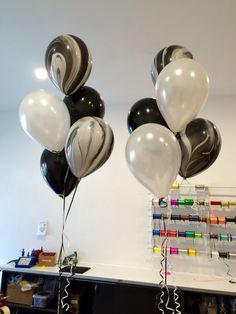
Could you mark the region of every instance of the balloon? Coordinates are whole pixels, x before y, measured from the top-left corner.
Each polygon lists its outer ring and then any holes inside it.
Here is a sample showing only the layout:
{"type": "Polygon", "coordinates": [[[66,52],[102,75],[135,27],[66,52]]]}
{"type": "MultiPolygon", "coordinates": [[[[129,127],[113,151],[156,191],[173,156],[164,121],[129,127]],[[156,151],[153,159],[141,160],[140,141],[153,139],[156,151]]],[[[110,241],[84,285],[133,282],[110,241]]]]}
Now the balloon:
{"type": "Polygon", "coordinates": [[[162,125],[168,127],[159,110],[157,106],[156,100],[153,98],[144,98],[138,101],[132,106],[128,115],[127,122],[129,132],[131,133],[138,127],[144,124],[149,123],[157,123],[162,125]]]}
{"type": "Polygon", "coordinates": [[[193,59],[193,54],[184,47],[179,45],[172,45],[167,47],[166,47],[159,51],[155,57],[153,63],[151,73],[152,80],[154,85],[156,84],[157,77],[164,67],[171,62],[178,59],[185,58],[193,59]]]}
{"type": "Polygon", "coordinates": [[[52,190],[61,197],[65,196],[65,197],[69,195],[73,190],[77,184],[78,180],[71,172],[67,163],[65,155],[64,150],[59,154],[50,152],[45,149],[41,156],[40,163],[40,167],[43,177],[52,190]]]}
{"type": "Polygon", "coordinates": [[[66,141],[65,150],[67,161],[73,174],[80,179],[88,175],[93,172],[99,168],[107,161],[111,154],[113,148],[114,140],[113,132],[110,126],[100,118],[96,117],[84,117],[73,124],[71,128],[66,141]]]}
{"type": "Polygon", "coordinates": [[[53,40],[49,45],[46,51],[45,56],[45,63],[46,67],[49,77],[56,87],[58,87],[64,94],[69,95],[74,93],[83,85],[84,85],[90,74],[92,67],[92,59],[89,51],[85,43],[79,38],[75,36],[71,35],[60,35],[53,40]]]}
{"type": "Polygon", "coordinates": [[[86,86],[84,86],[81,88],[75,93],[69,96],[66,96],[63,101],[64,101],[69,111],[71,120],[71,125],[73,124],[79,119],[86,116],[94,116],[102,118],[104,117],[105,109],[105,105],[103,100],[99,93],[94,89],[90,87],[86,86]]]}
{"type": "Polygon", "coordinates": [[[188,178],[196,175],[210,167],[214,162],[218,156],[221,148],[221,137],[219,131],[215,125],[211,121],[200,118],[192,120],[180,134],[178,134],[178,138],[182,152],[182,160],[179,174],[184,178],[188,178]]]}
{"type": "Polygon", "coordinates": [[[179,171],[181,160],[181,152],[179,144],[173,133],[165,127],[159,124],[149,123],[150,124],[145,124],[137,128],[130,136],[127,142],[126,149],[126,159],[130,170],[136,178],[141,183],[157,197],[161,198],[166,196],[179,171]]]}
{"type": "Polygon", "coordinates": [[[19,114],[20,122],[23,129],[29,136],[38,142],[47,149],[51,151],[60,152],[64,148],[65,142],[68,132],[70,128],[70,118],[68,110],[66,106],[63,101],[53,94],[42,90],[28,94],[20,104],[19,114]]]}
{"type": "Polygon", "coordinates": [[[156,86],[155,85],[156,92],[157,104],[162,115],[169,127],[174,132],[178,132],[184,129],[187,124],[196,117],[198,113],[204,106],[208,97],[209,81],[206,71],[200,64],[193,60],[189,59],[179,59],[168,64],[161,72],[157,79],[156,86]]]}

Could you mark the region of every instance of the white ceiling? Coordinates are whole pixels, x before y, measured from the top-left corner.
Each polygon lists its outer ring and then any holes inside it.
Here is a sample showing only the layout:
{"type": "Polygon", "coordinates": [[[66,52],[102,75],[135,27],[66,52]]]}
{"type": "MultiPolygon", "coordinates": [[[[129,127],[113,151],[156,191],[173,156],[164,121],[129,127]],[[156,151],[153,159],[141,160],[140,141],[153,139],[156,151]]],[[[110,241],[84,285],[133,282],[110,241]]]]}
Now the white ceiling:
{"type": "Polygon", "coordinates": [[[44,65],[44,55],[47,47],[51,40],[62,34],[72,34],[84,40],[91,52],[93,60],[93,68],[87,84],[101,93],[104,98],[106,106],[126,104],[128,109],[136,101],[141,98],[154,96],[154,88],[151,80],[150,71],[155,54],[164,47],[173,44],[178,44],[186,47],[205,68],[210,78],[210,96],[224,96],[236,94],[236,0],[230,0],[100,0],[44,0],[40,1],[24,0],[1,0],[0,16],[1,44],[1,93],[0,110],[6,110],[17,109],[24,96],[32,91],[44,88],[63,97],[50,80],[43,81],[37,80],[33,73],[34,69],[44,65]]]}

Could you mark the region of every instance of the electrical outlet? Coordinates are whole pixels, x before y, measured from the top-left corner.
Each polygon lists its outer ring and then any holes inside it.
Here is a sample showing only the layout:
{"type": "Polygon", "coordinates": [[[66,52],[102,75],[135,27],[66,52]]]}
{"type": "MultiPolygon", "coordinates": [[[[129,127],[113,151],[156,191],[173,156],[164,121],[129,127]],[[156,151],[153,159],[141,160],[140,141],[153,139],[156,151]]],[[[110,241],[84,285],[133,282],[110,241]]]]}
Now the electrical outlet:
{"type": "Polygon", "coordinates": [[[46,236],[47,230],[47,223],[46,221],[42,221],[38,223],[37,234],[37,236],[46,236]]]}

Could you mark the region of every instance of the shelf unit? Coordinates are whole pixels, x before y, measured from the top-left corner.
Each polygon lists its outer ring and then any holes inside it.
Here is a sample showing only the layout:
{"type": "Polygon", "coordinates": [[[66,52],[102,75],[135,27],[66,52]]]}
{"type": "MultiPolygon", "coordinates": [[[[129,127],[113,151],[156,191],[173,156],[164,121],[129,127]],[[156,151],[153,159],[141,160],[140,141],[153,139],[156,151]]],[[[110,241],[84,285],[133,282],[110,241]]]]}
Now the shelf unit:
{"type": "Polygon", "coordinates": [[[168,254],[175,255],[183,254],[192,256],[203,255],[214,258],[226,258],[232,260],[236,260],[236,188],[197,186],[181,186],[176,189],[172,189],[167,197],[159,203],[158,199],[152,201],[153,221],[153,244],[154,252],[161,253],[163,249],[162,242],[166,238],[165,244],[168,243],[168,254]]]}
{"type": "Polygon", "coordinates": [[[39,308],[32,306],[23,305],[18,303],[14,303],[8,302],[7,304],[10,309],[11,307],[11,313],[14,313],[14,311],[18,313],[20,313],[22,308],[22,313],[29,312],[39,313],[43,312],[48,313],[57,313],[57,311],[56,307],[40,308],[39,308]]]}

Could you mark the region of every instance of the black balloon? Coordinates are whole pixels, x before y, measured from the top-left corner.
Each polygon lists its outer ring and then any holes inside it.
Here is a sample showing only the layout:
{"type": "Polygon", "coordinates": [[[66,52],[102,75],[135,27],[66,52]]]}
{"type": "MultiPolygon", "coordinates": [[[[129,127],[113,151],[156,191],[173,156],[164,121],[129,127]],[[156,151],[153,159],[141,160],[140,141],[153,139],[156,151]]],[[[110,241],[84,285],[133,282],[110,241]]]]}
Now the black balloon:
{"type": "Polygon", "coordinates": [[[182,132],[180,132],[177,136],[181,148],[182,154],[182,160],[179,175],[184,178],[188,178],[196,175],[202,172],[211,166],[217,158],[219,154],[221,147],[221,137],[219,131],[215,125],[210,121],[202,118],[198,118],[191,121],[182,132]]]}
{"type": "Polygon", "coordinates": [[[129,132],[132,133],[135,129],[144,124],[149,123],[155,123],[160,124],[168,128],[168,127],[158,108],[157,104],[156,99],[152,98],[143,98],[135,103],[131,108],[127,118],[127,123],[129,132]]]}
{"type": "Polygon", "coordinates": [[[45,149],[41,156],[40,162],[40,166],[41,172],[45,180],[52,190],[61,197],[65,196],[65,197],[69,195],[73,190],[78,182],[78,178],[73,175],[69,169],[66,159],[64,151],[58,154],[57,153],[53,153],[45,149]]]}
{"type": "Polygon", "coordinates": [[[175,60],[182,58],[188,58],[193,59],[193,55],[184,47],[177,45],[172,45],[167,47],[166,47],[159,51],[155,57],[153,63],[151,71],[151,76],[154,86],[156,83],[157,77],[158,75],[166,65],[175,60]]]}
{"type": "Polygon", "coordinates": [[[75,123],[77,120],[86,116],[93,116],[101,118],[103,118],[105,113],[105,105],[103,100],[100,94],[94,89],[88,86],[84,86],[81,88],[75,93],[69,96],[64,97],[64,100],[63,100],[67,107],[69,111],[71,120],[71,125],[75,123]]]}

